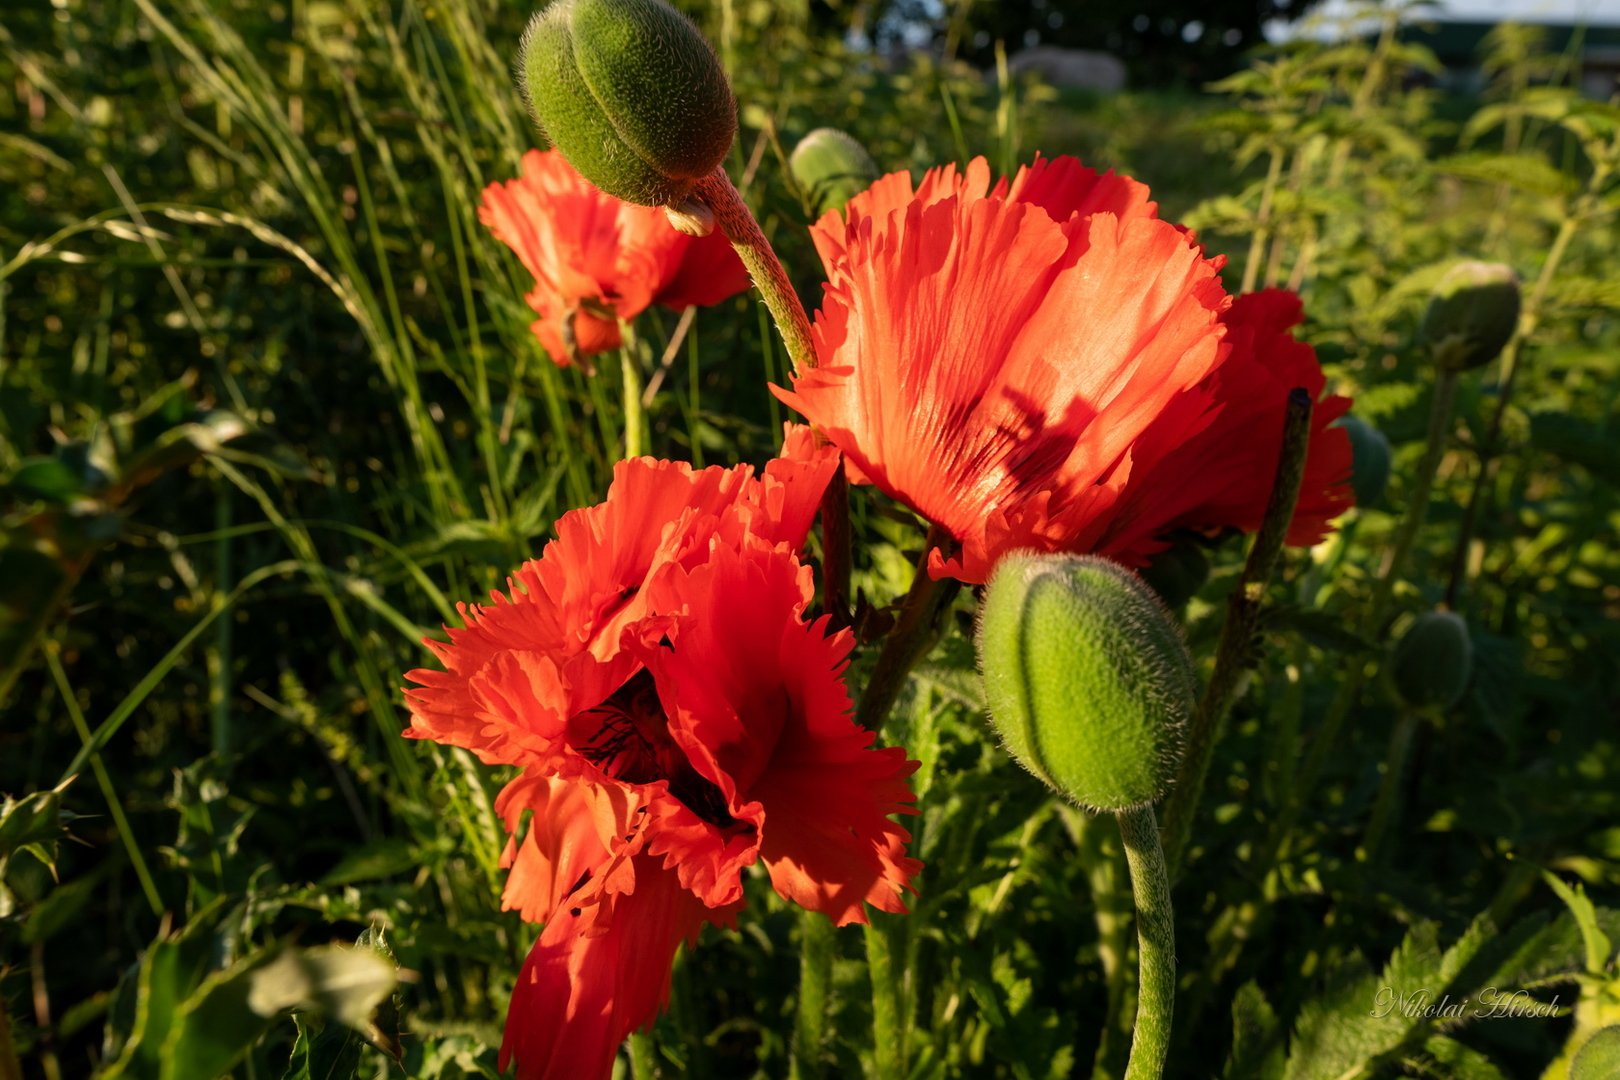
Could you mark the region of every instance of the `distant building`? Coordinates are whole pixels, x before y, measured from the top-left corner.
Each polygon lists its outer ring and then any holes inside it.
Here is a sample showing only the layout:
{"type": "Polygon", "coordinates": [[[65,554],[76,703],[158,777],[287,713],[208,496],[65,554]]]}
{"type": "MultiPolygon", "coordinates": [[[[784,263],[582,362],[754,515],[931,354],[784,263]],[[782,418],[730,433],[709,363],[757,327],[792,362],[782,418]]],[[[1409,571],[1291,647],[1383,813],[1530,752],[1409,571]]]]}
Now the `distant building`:
{"type": "MultiPolygon", "coordinates": [[[[1604,100],[1620,91],[1620,0],[1457,0],[1417,8],[1407,14],[1402,39],[1427,46],[1447,69],[1441,84],[1466,92],[1483,90],[1482,48],[1486,35],[1501,23],[1511,22],[1539,27],[1545,34],[1545,50],[1572,58],[1574,83],[1588,96],[1604,100]]],[[[1373,6],[1346,0],[1325,0],[1298,24],[1278,24],[1268,27],[1268,37],[1275,41],[1302,36],[1328,40],[1377,32],[1377,18],[1366,15],[1373,6]]]]}

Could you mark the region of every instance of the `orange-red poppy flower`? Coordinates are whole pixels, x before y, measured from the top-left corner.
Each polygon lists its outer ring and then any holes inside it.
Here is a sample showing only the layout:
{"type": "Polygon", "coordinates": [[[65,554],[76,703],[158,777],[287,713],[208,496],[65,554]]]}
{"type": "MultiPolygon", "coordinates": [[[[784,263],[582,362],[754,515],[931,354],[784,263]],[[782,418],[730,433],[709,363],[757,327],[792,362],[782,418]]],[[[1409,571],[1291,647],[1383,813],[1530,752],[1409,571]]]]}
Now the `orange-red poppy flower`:
{"type": "Polygon", "coordinates": [[[540,318],[531,327],[552,358],[562,365],[612,349],[621,344],[620,320],[632,320],[654,303],[673,308],[716,304],[748,288],[749,277],[733,249],[718,230],[700,239],[677,232],[660,208],[629,204],[599,191],[576,172],[558,152],[531,150],[523,156],[520,178],[486,187],[479,210],[480,221],[515,252],[536,281],[526,300],[540,318]]]}
{"type": "MultiPolygon", "coordinates": [[[[1253,528],[1269,494],[1288,390],[1300,384],[1319,394],[1323,381],[1313,355],[1277,322],[1275,297],[1235,309],[1218,277],[1221,260],[1207,258],[1191,233],[1159,218],[1143,184],[1062,158],[1037,162],[993,186],[985,161],[930,171],[915,189],[906,173],[887,176],[815,225],[813,235],[829,278],[813,332],[820,363],[777,392],[844,452],[851,480],[870,482],[949,532],[960,551],[952,558],[933,553],[929,572],[981,583],[999,557],[1016,549],[1097,552],[1137,565],[1164,546],[1163,535],[1175,528],[1253,528]]],[[[1323,420],[1314,429],[1306,491],[1290,537],[1299,542],[1319,535],[1331,514],[1348,503],[1348,440],[1323,420]]],[[[1320,411],[1337,416],[1344,406],[1332,399],[1320,411]]]]}
{"type": "Polygon", "coordinates": [[[863,904],[895,912],[920,865],[903,853],[908,834],[891,815],[910,812],[909,762],[900,748],[873,749],[871,734],[853,724],[842,676],[853,638],[803,614],[813,593],[810,571],[797,556],[837,457],[799,428],[782,456],[756,477],[748,467],[703,469],[644,458],[619,463],[605,503],[561,518],[557,538],[486,607],[463,607],[464,626],[433,647],[447,669],[410,672],[411,735],[469,748],[485,759],[524,767],[496,804],[513,835],[503,859],[510,871],[503,903],[544,926],[513,991],[502,1054],[524,1080],[607,1077],[621,1040],[654,1017],[666,998],[674,952],[708,923],[728,924],[743,901],[742,870],[760,861],[778,893],[841,924],[866,920],[863,904]]]}

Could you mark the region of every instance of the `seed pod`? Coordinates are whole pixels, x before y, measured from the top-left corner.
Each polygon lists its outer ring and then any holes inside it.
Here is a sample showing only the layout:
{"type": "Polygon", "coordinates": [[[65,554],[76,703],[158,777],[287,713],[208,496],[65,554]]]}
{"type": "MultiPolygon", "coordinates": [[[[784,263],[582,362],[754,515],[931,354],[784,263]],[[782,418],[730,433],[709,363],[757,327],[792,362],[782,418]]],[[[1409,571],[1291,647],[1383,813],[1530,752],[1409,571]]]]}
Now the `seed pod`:
{"type": "Polygon", "coordinates": [[[1114,812],[1148,805],[1164,795],[1177,771],[1195,692],[1195,677],[1181,632],[1158,597],[1136,574],[1099,557],[1021,554],[1003,560],[986,589],[979,613],[977,644],[990,717],[1010,754],[1044,782],[1082,807],[1114,812]]]}
{"type": "Polygon", "coordinates": [[[1392,452],[1388,439],[1380,432],[1355,415],[1345,415],[1336,424],[1347,432],[1351,444],[1353,461],[1351,483],[1356,505],[1360,507],[1371,506],[1380,500],[1386,488],[1391,470],[1392,452]]]}
{"type": "Polygon", "coordinates": [[[1175,540],[1171,547],[1153,557],[1149,565],[1140,571],[1140,576],[1159,596],[1170,609],[1179,610],[1208,582],[1211,566],[1205,546],[1199,539],[1191,535],[1182,535],[1175,540]]]}
{"type": "Polygon", "coordinates": [[[850,198],[869,187],[879,176],[878,167],[861,144],[844,132],[831,128],[819,128],[806,135],[796,146],[789,159],[790,171],[805,193],[811,217],[818,218],[830,211],[842,209],[850,198]]]}
{"type": "Polygon", "coordinates": [[[1415,709],[1434,707],[1445,709],[1455,705],[1462,697],[1471,675],[1472,649],[1465,620],[1453,612],[1432,611],[1419,615],[1395,644],[1391,652],[1389,667],[1391,685],[1402,702],[1415,709]]]}
{"type": "Polygon", "coordinates": [[[1445,370],[1464,371],[1483,366],[1499,355],[1516,330],[1520,312],[1520,282],[1512,268],[1501,264],[1469,261],[1453,266],[1437,283],[1419,331],[1419,340],[1430,348],[1437,364],[1445,370]]]}
{"type": "Polygon", "coordinates": [[[729,151],[736,132],[736,103],[715,52],[690,21],[661,0],[557,0],[533,17],[522,40],[518,67],[522,91],[545,134],[583,176],[600,189],[623,200],[644,205],[680,203],[699,179],[715,171],[729,151]]]}

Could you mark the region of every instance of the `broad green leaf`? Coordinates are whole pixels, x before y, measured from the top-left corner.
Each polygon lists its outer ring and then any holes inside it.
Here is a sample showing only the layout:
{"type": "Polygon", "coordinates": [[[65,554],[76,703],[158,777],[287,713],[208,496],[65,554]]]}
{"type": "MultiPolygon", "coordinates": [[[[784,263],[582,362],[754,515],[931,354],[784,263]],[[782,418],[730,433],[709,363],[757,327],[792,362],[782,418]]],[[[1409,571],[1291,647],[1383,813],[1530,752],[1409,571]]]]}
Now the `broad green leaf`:
{"type": "Polygon", "coordinates": [[[1571,197],[1579,188],[1579,181],[1559,171],[1541,157],[1529,154],[1463,154],[1443,159],[1435,164],[1437,170],[1451,175],[1492,184],[1500,184],[1528,194],[1556,198],[1571,197]]]}
{"type": "Polygon", "coordinates": [[[1232,1080],[1280,1080],[1284,1073],[1285,1058],[1283,1032],[1275,1012],[1258,983],[1245,983],[1238,991],[1233,1002],[1233,1043],[1224,1076],[1232,1080]]]}
{"type": "Polygon", "coordinates": [[[292,1009],[309,1010],[356,1031],[368,1031],[372,1013],[398,981],[394,965],[370,949],[328,946],[303,950],[289,949],[267,959],[258,954],[210,977],[176,1012],[174,1026],[165,1040],[163,1078],[173,1080],[221,1075],[241,1060],[278,1015],[292,1009]]]}
{"type": "Polygon", "coordinates": [[[85,493],[82,475],[67,462],[57,457],[30,459],[21,464],[6,481],[4,486],[13,497],[22,500],[36,500],[54,504],[64,504],[85,493]]]}

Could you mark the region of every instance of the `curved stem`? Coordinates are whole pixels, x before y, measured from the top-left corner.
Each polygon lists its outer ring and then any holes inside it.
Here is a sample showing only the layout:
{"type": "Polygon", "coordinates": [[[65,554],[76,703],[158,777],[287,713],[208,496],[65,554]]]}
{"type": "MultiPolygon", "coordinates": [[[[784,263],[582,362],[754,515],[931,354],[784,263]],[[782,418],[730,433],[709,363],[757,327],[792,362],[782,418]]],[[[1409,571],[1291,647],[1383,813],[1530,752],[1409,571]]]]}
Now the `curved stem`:
{"type": "Polygon", "coordinates": [[[753,215],[723,169],[718,169],[696,185],[694,193],[713,210],[718,225],[737,252],[771,314],[788,352],[795,374],[802,374],[815,366],[815,355],[808,318],[787,273],[753,215]]]}
{"type": "MultiPolygon", "coordinates": [[[[1432,400],[1425,450],[1409,497],[1408,508],[1382,567],[1358,630],[1364,638],[1372,639],[1383,623],[1385,608],[1411,548],[1425,519],[1436,472],[1448,440],[1457,381],[1455,372],[1440,373],[1432,400]]],[[[1291,786],[1296,798],[1282,806],[1277,819],[1257,851],[1248,877],[1264,885],[1287,852],[1290,840],[1342,727],[1352,711],[1367,678],[1368,665],[1364,657],[1357,656],[1313,736],[1309,751],[1291,786]]],[[[1192,1021],[1196,1023],[1215,983],[1232,967],[1269,906],[1250,902],[1229,907],[1210,933],[1210,960],[1206,967],[1206,978],[1189,1000],[1192,1021]]]]}
{"type": "Polygon", "coordinates": [[[1169,1047],[1176,985],[1174,926],[1168,871],[1151,805],[1120,812],[1116,815],[1123,839],[1137,913],[1139,965],[1138,1003],[1130,1057],[1124,1080],[1158,1080],[1164,1073],[1169,1047]]]}
{"type": "Polygon", "coordinates": [[[1309,443],[1313,403],[1307,391],[1296,389],[1290,392],[1279,457],[1264,518],[1237,585],[1228,598],[1228,610],[1221,629],[1214,670],[1192,718],[1183,765],[1165,808],[1164,840],[1169,871],[1174,876],[1183,858],[1203,791],[1220,728],[1239,693],[1252,651],[1264,593],[1276,567],[1297,504],[1309,443]]]}

